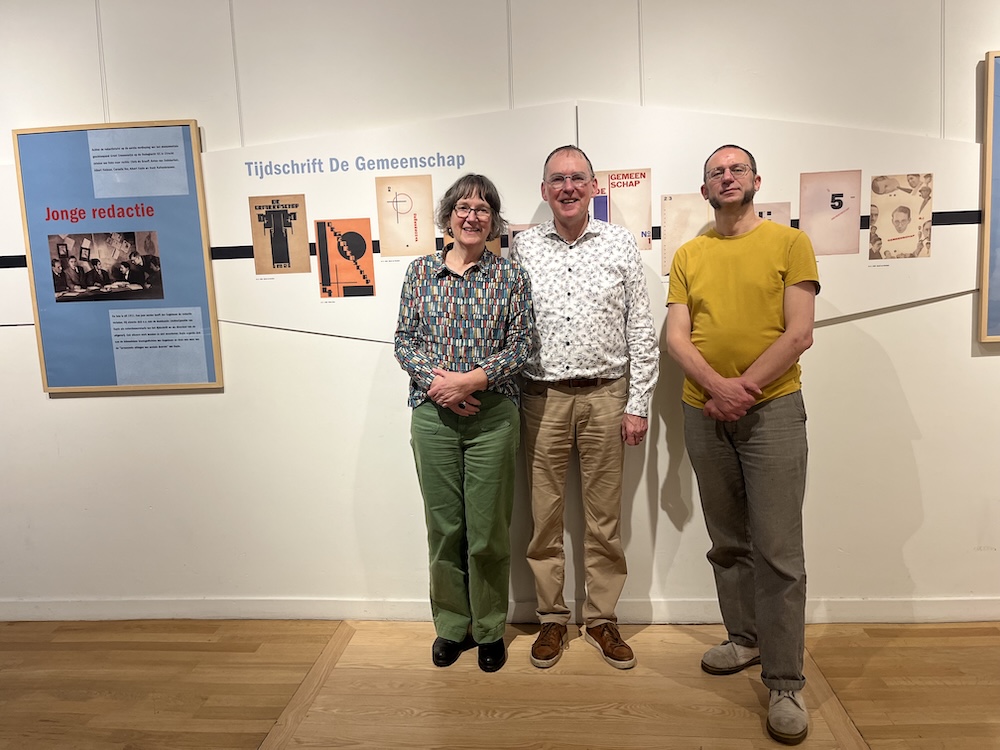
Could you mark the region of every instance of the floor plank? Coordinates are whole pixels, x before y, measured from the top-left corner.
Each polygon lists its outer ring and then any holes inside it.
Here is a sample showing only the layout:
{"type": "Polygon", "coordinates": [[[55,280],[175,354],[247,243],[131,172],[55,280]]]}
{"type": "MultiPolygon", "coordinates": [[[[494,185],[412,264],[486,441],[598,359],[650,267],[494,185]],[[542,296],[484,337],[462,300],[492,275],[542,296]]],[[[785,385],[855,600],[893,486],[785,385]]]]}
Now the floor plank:
{"type": "MultiPolygon", "coordinates": [[[[498,673],[486,675],[477,668],[475,651],[466,652],[450,669],[431,665],[432,624],[408,622],[260,621],[130,621],[126,622],[0,623],[0,750],[92,750],[360,748],[592,750],[753,750],[779,747],[765,735],[767,695],[758,666],[724,678],[707,675],[698,668],[702,652],[725,637],[719,625],[637,625],[621,627],[639,658],[635,670],[614,670],[575,632],[563,660],[547,671],[533,668],[527,657],[538,626],[508,626],[509,663],[498,673]]],[[[807,627],[804,697],[811,713],[810,735],[799,747],[805,750],[1000,750],[1000,623],[935,623],[931,624],[826,624],[807,627]]]]}
{"type": "Polygon", "coordinates": [[[312,706],[319,692],[326,683],[331,672],[340,658],[354,634],[354,629],[342,622],[304,679],[293,697],[279,717],[261,745],[259,750],[277,750],[287,746],[305,715],[312,706]]]}
{"type": "MultiPolygon", "coordinates": [[[[594,648],[576,636],[562,659],[548,671],[532,667],[527,656],[537,628],[508,628],[509,663],[499,673],[487,675],[478,670],[475,651],[467,652],[449,669],[437,669],[429,661],[434,628],[428,623],[365,623],[351,623],[357,631],[288,747],[427,748],[449,749],[470,748],[470,737],[489,737],[490,748],[741,748],[774,747],[765,730],[767,691],[759,681],[760,667],[726,677],[711,677],[700,670],[701,653],[719,640],[719,627],[623,626],[622,631],[636,652],[638,663],[633,670],[616,670],[607,665],[594,648]],[[392,664],[385,664],[386,654],[392,654],[392,664]]],[[[810,736],[802,748],[842,748],[807,687],[806,700],[815,714],[810,736]]]]}
{"type": "Polygon", "coordinates": [[[155,750],[160,748],[240,750],[259,747],[340,625],[336,622],[264,621],[151,621],[0,624],[0,749],[155,750]]]}

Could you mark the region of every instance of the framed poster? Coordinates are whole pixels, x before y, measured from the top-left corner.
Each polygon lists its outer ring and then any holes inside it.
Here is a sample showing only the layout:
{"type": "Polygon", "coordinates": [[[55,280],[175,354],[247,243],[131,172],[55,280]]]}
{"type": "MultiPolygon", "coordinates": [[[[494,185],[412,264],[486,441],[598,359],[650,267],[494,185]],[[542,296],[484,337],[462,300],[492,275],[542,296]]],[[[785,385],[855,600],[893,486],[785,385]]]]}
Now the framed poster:
{"type": "Polygon", "coordinates": [[[995,51],[987,53],[986,62],[985,110],[983,184],[983,220],[981,253],[980,316],[979,337],[982,342],[1000,342],[1000,133],[997,126],[997,118],[1000,107],[1000,93],[997,89],[998,74],[1000,70],[1000,52],[995,51]]]}
{"type": "Polygon", "coordinates": [[[56,127],[13,131],[14,148],[43,386],[47,393],[69,393],[222,388],[221,354],[208,238],[197,123],[191,120],[56,127]]]}

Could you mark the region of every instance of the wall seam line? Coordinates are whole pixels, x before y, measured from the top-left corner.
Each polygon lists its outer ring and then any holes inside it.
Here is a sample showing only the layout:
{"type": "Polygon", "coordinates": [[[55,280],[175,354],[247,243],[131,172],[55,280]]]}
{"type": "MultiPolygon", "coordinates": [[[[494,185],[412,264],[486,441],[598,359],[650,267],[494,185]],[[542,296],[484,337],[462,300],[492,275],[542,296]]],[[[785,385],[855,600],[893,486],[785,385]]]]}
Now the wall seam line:
{"type": "Polygon", "coordinates": [[[241,90],[238,61],[235,25],[235,17],[234,0],[229,0],[229,9],[231,41],[236,102],[240,147],[245,147],[244,122],[242,107],[241,90]]]}
{"type": "Polygon", "coordinates": [[[946,25],[946,0],[940,0],[940,20],[941,18],[940,31],[941,36],[940,43],[940,57],[939,61],[940,71],[940,111],[939,136],[942,140],[946,138],[946,25]]]}
{"type": "Polygon", "coordinates": [[[644,64],[643,30],[642,7],[642,0],[637,0],[638,49],[639,59],[639,106],[645,106],[645,87],[644,64]]]}
{"type": "Polygon", "coordinates": [[[107,69],[106,69],[101,18],[100,0],[95,0],[95,8],[99,66],[102,95],[102,101],[105,123],[111,122],[110,113],[110,108],[107,81],[107,69]]]}
{"type": "Polygon", "coordinates": [[[514,110],[514,82],[513,59],[513,46],[512,15],[511,0],[507,0],[506,4],[507,18],[507,36],[508,58],[508,101],[510,110],[514,110]]]}

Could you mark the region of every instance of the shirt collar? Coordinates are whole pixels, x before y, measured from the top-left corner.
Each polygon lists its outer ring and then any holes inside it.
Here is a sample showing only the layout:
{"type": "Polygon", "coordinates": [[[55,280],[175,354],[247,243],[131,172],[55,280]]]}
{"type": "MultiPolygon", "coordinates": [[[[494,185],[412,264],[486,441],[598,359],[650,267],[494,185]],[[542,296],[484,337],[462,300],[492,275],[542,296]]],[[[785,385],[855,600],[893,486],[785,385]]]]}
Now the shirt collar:
{"type": "MultiPolygon", "coordinates": [[[[448,243],[443,249],[435,252],[435,264],[436,266],[435,275],[441,277],[453,273],[447,266],[445,262],[445,256],[452,243],[448,243]]],[[[493,253],[486,249],[480,259],[469,268],[483,271],[487,271],[492,265],[496,263],[497,259],[493,253]]]]}
{"type": "Polygon", "coordinates": [[[596,219],[588,213],[588,222],[582,234],[572,243],[566,241],[558,232],[555,227],[554,220],[550,219],[543,224],[542,231],[544,235],[557,239],[568,246],[572,246],[584,240],[597,236],[601,234],[606,223],[596,219]]]}

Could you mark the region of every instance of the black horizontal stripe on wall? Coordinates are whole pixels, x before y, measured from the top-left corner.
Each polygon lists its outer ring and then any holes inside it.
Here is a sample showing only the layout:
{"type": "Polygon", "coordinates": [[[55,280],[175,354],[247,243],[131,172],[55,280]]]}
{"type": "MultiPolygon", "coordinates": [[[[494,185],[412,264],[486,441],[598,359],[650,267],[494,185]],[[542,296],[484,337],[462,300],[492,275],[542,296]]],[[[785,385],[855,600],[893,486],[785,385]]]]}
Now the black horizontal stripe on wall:
{"type": "MultiPolygon", "coordinates": [[[[932,226],[967,225],[977,225],[982,223],[982,210],[965,210],[963,211],[945,211],[932,213],[932,226]]],[[[253,259],[253,249],[251,245],[238,245],[236,246],[216,246],[211,248],[211,260],[253,259]]],[[[27,260],[25,255],[0,255],[0,269],[27,268],[27,260]]],[[[860,229],[868,229],[870,218],[867,214],[860,217],[860,229]]],[[[655,225],[652,229],[652,239],[657,240],[661,239],[661,227],[655,225]]],[[[373,243],[373,253],[380,253],[379,243],[376,239],[373,243]]],[[[436,247],[441,250],[444,244],[441,238],[437,238],[436,247]]],[[[310,255],[316,255],[315,243],[310,243],[310,255]]],[[[502,248],[509,245],[505,235],[501,237],[502,248]]],[[[796,228],[800,225],[798,219],[793,219],[791,225],[796,228]]]]}

